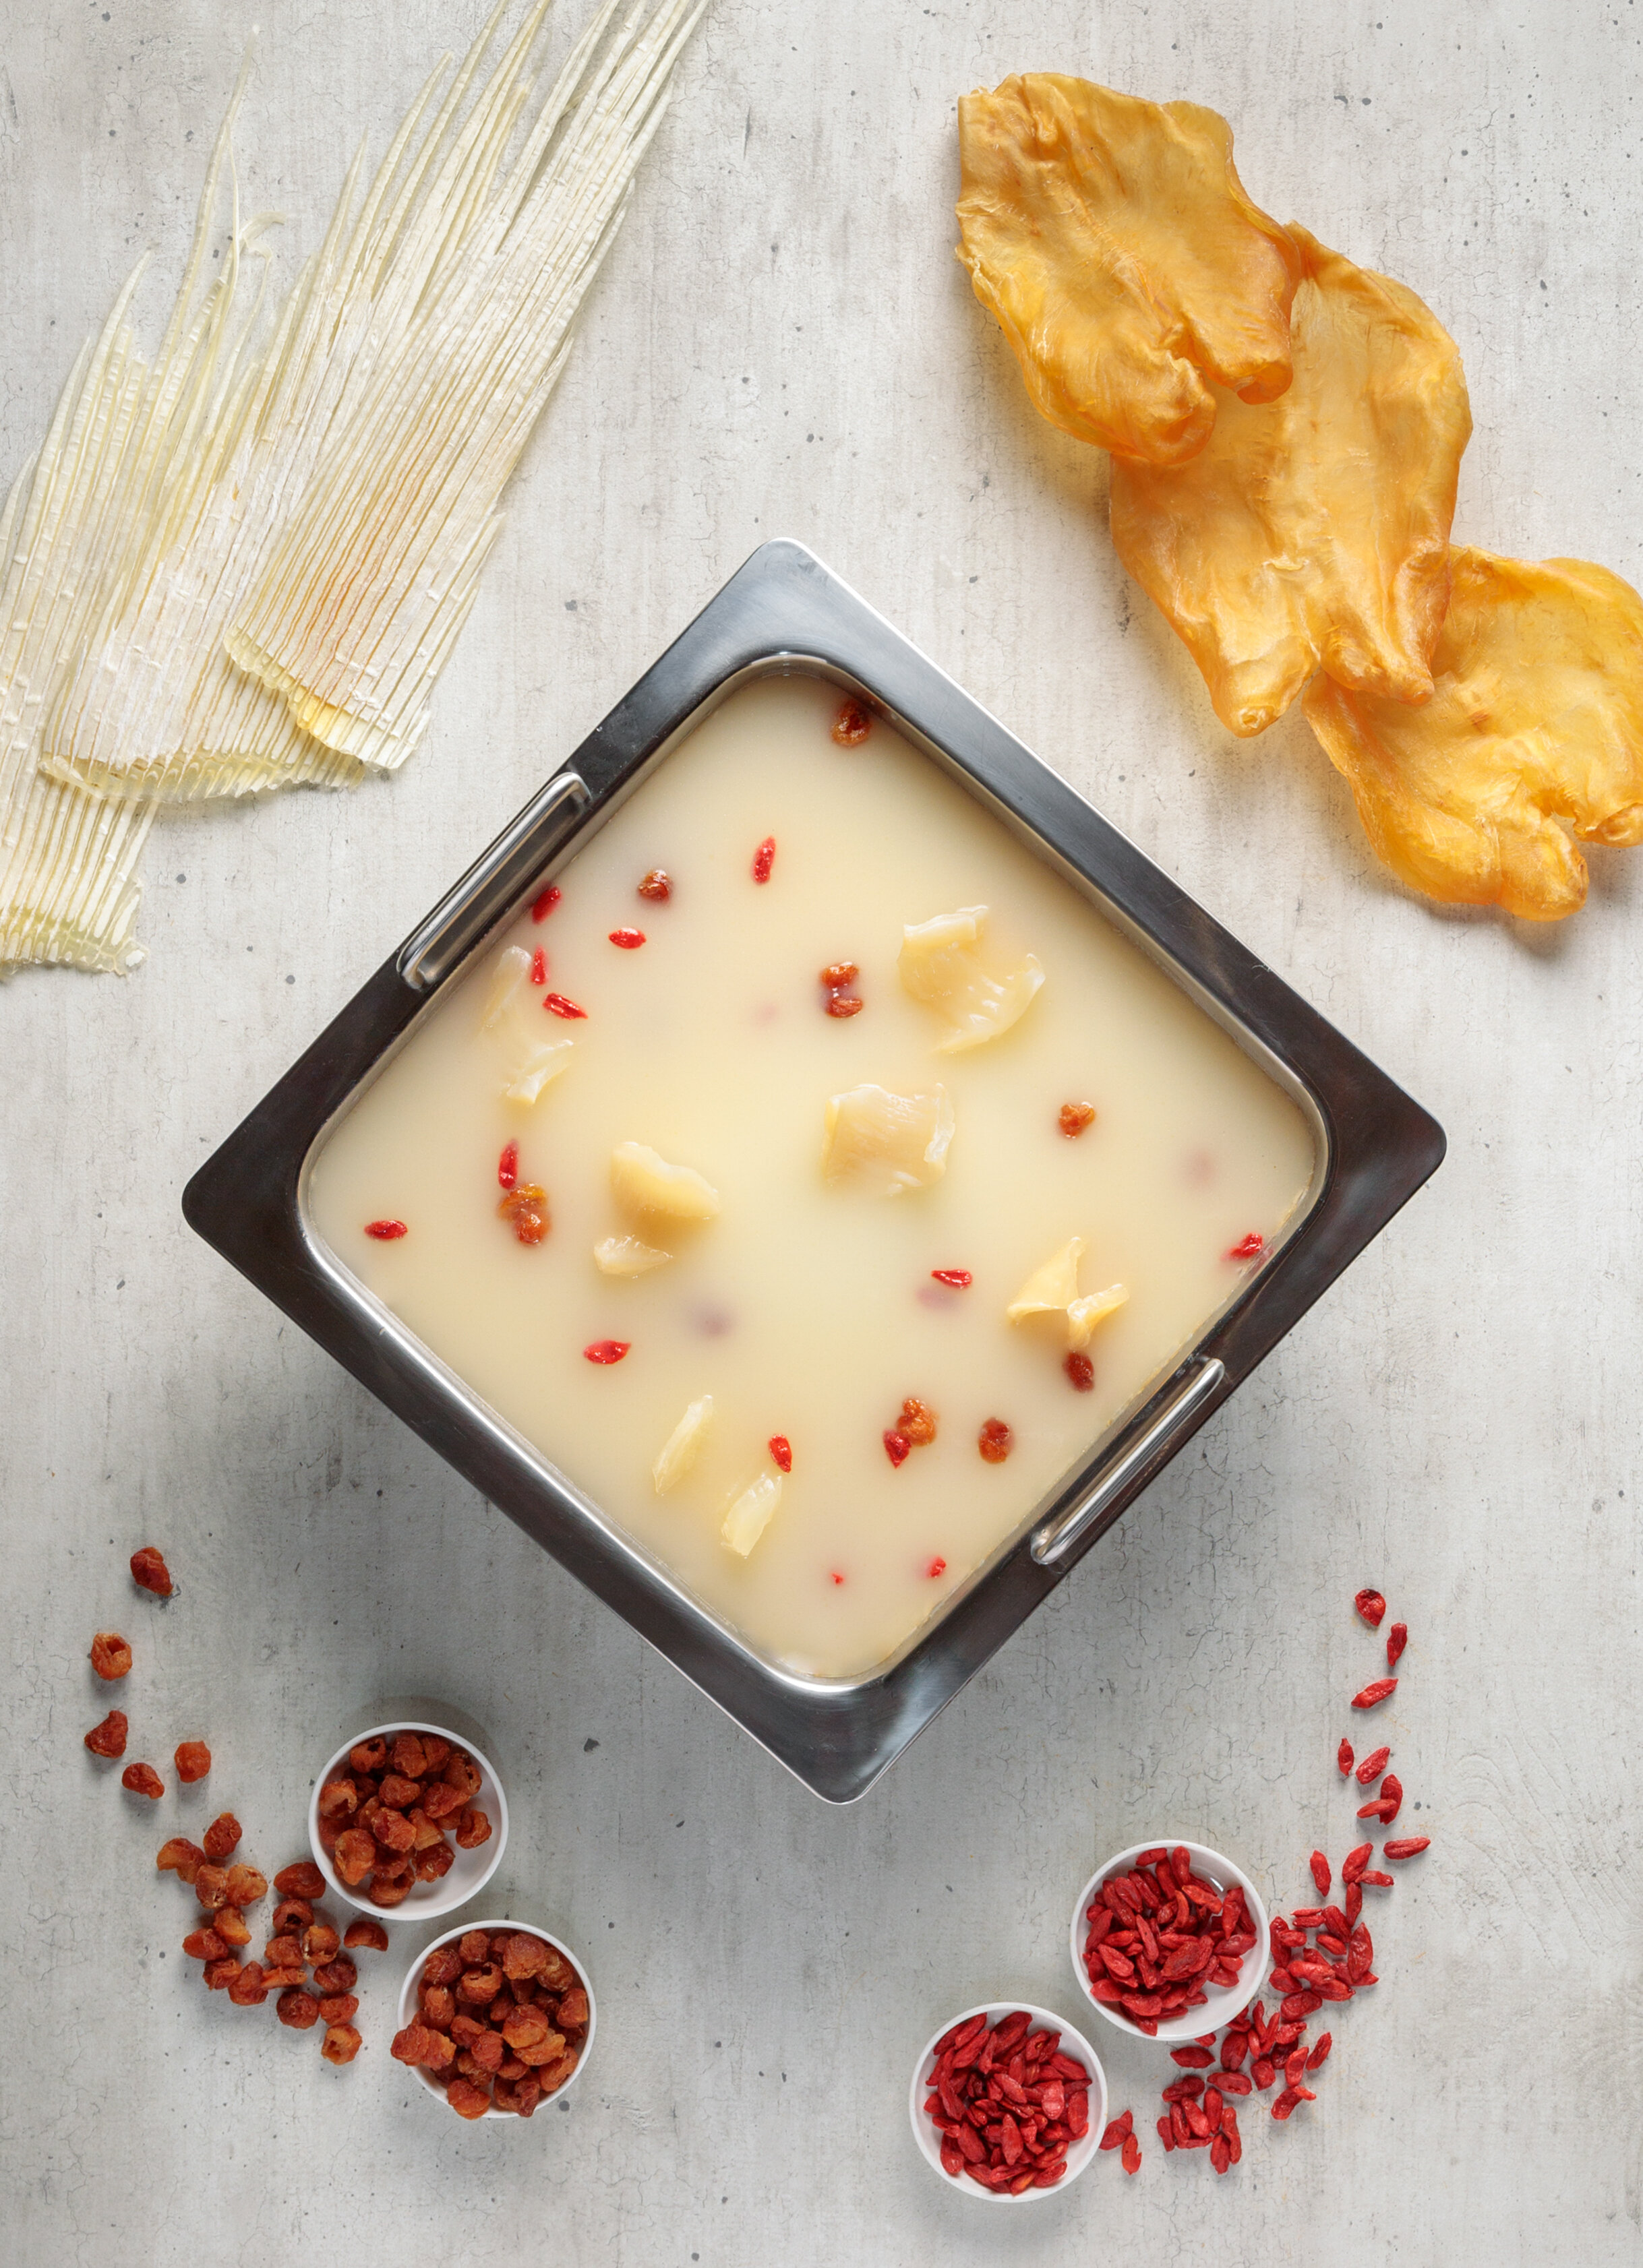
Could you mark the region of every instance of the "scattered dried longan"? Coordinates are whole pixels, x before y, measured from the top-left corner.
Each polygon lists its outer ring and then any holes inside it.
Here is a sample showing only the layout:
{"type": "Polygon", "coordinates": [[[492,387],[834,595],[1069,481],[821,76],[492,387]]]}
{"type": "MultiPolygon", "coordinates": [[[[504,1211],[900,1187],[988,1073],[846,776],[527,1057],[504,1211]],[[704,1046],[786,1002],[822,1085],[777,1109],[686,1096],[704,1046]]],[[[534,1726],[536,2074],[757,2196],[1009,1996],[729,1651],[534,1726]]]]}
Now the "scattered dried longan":
{"type": "Polygon", "coordinates": [[[338,2066],[352,2063],[362,2044],[360,2034],[350,2022],[344,2021],[330,2022],[321,2045],[321,2054],[327,2061],[338,2066]]]}
{"type": "Polygon", "coordinates": [[[310,1992],[294,1986],[281,1992],[276,2006],[280,2022],[292,2029],[308,2029],[317,2022],[320,2014],[319,2002],[310,1992]]]}
{"type": "Polygon", "coordinates": [[[310,1859],[293,1863],[280,1870],[274,1878],[274,1888],[282,1894],[311,1900],[323,1896],[326,1887],[325,1878],[318,1867],[310,1859]]]}
{"type": "Polygon", "coordinates": [[[132,1651],[128,1642],[116,1632],[99,1631],[94,1635],[90,1652],[91,1663],[99,1678],[110,1682],[124,1677],[132,1667],[132,1651]]]}
{"type": "Polygon", "coordinates": [[[126,1714],[119,1710],[111,1710],[102,1721],[84,1736],[85,1745],[92,1754],[107,1758],[118,1758],[123,1755],[127,1743],[129,1723],[126,1714]]]}
{"type": "Polygon", "coordinates": [[[200,1867],[205,1863],[203,1852],[195,1845],[183,1837],[173,1837],[162,1845],[157,1856],[156,1865],[158,1871],[174,1871],[184,1883],[191,1884],[195,1881],[200,1867]]]}
{"type": "Polygon", "coordinates": [[[242,1838],[243,1830],[232,1813],[223,1813],[205,1830],[203,1840],[206,1856],[216,1862],[230,1857],[242,1838]]]}

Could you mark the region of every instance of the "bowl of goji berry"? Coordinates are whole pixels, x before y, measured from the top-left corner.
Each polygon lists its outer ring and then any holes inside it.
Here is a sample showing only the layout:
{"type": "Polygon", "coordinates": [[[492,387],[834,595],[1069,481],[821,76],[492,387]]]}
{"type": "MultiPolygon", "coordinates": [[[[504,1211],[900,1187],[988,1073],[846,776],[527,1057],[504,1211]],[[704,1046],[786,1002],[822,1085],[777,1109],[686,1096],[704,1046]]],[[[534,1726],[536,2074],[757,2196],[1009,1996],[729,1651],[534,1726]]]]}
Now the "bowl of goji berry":
{"type": "Polygon", "coordinates": [[[562,2099],[579,2075],[593,2045],[597,2014],[586,1966],[563,1943],[542,1929],[502,1919],[465,1924],[432,1940],[412,1962],[401,1988],[398,2030],[390,2046],[392,2058],[411,2068],[425,2088],[465,2119],[530,2116],[544,2102],[562,2099]]]}
{"type": "Polygon", "coordinates": [[[336,1751],[315,1781],[307,1822],[313,1854],[333,1893],[360,1911],[424,1922],[452,1911],[482,1890],[497,1867],[507,1841],[509,1809],[496,1769],[471,1741],[435,1724],[401,1720],[365,1729],[336,1751]]]}
{"type": "Polygon", "coordinates": [[[1022,2002],[1005,2001],[969,2009],[929,2042],[916,2062],[910,2095],[910,2115],[916,2141],[925,2160],[947,2185],[970,2197],[1004,2205],[1032,2203],[1059,2193],[1089,2164],[1107,2123],[1107,2087],[1101,2066],[1088,2042],[1053,2012],[1022,2002]]]}
{"type": "Polygon", "coordinates": [[[1131,1847],[1107,1861],[1087,1882],[1073,1910],[1070,1935],[1072,1967],[1087,2000],[1116,2029],[1176,2044],[1227,2024],[1248,2006],[1261,1985],[1270,1941],[1267,1913],[1254,1883],[1236,1864],[1207,1846],[1178,1840],[1131,1847]]]}

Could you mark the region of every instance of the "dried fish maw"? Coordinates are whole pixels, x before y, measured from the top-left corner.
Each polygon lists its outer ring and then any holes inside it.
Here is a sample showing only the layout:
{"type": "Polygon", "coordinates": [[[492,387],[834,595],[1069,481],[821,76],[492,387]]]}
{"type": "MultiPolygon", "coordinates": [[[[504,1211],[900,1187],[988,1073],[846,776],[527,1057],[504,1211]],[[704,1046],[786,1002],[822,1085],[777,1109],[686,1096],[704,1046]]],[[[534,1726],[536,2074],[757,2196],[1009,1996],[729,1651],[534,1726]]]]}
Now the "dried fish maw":
{"type": "Polygon", "coordinates": [[[1497,905],[1528,920],[1556,920],[1579,909],[1587,892],[1587,865],[1570,836],[1620,846],[1643,843],[1643,598],[1620,578],[1591,563],[1562,559],[1527,563],[1461,547],[1452,552],[1452,598],[1433,659],[1434,696],[1418,709],[1367,697],[1320,678],[1306,696],[1305,715],[1351,789],[1376,854],[1411,887],[1444,902],[1497,905]]]}
{"type": "Polygon", "coordinates": [[[1167,471],[1114,458],[1110,525],[1119,555],[1186,644],[1203,674],[1218,715],[1234,733],[1254,735],[1282,714],[1320,666],[1349,688],[1411,703],[1431,695],[1430,661],[1448,595],[1448,540],[1461,457],[1471,427],[1460,354],[1449,335],[1414,293],[1334,254],[1293,227],[1305,267],[1291,313],[1294,381],[1278,401],[1256,409],[1226,397],[1207,446],[1190,465],[1167,471]]]}
{"type": "Polygon", "coordinates": [[[1286,232],[1249,200],[1233,165],[1231,129],[1216,113],[1190,103],[1156,104],[1058,74],[1022,74],[960,100],[961,263],[1010,343],[1034,403],[1050,423],[1073,438],[1157,465],[1181,465],[1205,446],[1217,416],[1209,379],[1253,401],[1270,401],[1290,384],[1289,311],[1299,267],[1286,232]]]}

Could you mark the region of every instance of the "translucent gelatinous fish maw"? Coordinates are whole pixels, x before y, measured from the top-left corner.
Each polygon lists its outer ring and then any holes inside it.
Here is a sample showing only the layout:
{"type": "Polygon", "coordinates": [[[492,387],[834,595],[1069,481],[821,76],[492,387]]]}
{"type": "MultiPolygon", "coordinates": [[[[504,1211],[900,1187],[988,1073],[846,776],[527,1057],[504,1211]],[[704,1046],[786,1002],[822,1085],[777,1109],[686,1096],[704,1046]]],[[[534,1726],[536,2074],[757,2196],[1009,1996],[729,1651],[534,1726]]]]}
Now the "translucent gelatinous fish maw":
{"type": "Polygon", "coordinates": [[[1527,920],[1557,920],[1578,909],[1587,894],[1587,865],[1571,838],[1629,846],[1643,842],[1643,598],[1618,577],[1594,563],[1562,558],[1528,563],[1462,547],[1451,552],[1452,598],[1433,659],[1435,690],[1429,703],[1412,709],[1320,679],[1306,696],[1305,714],[1334,764],[1349,783],[1375,853],[1408,885],[1443,902],[1497,905],[1527,920]]]}
{"type": "Polygon", "coordinates": [[[781,1499],[783,1483],[780,1475],[763,1472],[733,1500],[727,1512],[721,1530],[722,1540],[728,1547],[746,1558],[762,1536],[781,1499]]]}
{"type": "Polygon", "coordinates": [[[1290,382],[1289,311],[1300,266],[1286,230],[1251,203],[1233,166],[1231,129],[1216,113],[1186,102],[1157,105],[1078,78],[1035,72],[959,101],[961,183],[959,253],[977,296],[999,321],[1039,412],[1072,437],[1160,466],[1183,464],[1204,447],[1218,415],[1210,379],[1255,402],[1273,400],[1290,382]]]}
{"type": "Polygon", "coordinates": [[[1075,1299],[1069,1302],[1066,1308],[1069,1345],[1075,1350],[1087,1346],[1097,1325],[1127,1302],[1130,1296],[1126,1286],[1115,1283],[1098,1292],[1075,1299]]]}
{"type": "Polygon", "coordinates": [[[1192,463],[1170,469],[1114,459],[1111,474],[1110,528],[1121,558],[1190,648],[1223,724],[1240,736],[1258,733],[1282,714],[1320,666],[1347,687],[1413,703],[1432,692],[1431,659],[1448,596],[1448,542],[1460,461],[1471,426],[1459,350],[1429,309],[1404,286],[1357,267],[1297,227],[1291,230],[1306,265],[1292,312],[1294,381],[1278,401],[1258,408],[1225,398],[1212,437],[1192,463]]]}
{"type": "MultiPolygon", "coordinates": [[[[519,1032],[518,1045],[502,1090],[505,1099],[526,1107],[534,1105],[546,1086],[567,1069],[574,1042],[568,1039],[546,1041],[519,1032]]],[[[517,1014],[509,1019],[517,1026],[517,1014]]]]}
{"type": "Polygon", "coordinates": [[[520,987],[527,982],[531,963],[531,954],[519,946],[511,945],[497,956],[482,1007],[479,1027],[485,1031],[494,1030],[514,1001],[520,987]]]}
{"type": "Polygon", "coordinates": [[[1117,1283],[1099,1292],[1080,1297],[1077,1286],[1078,1266],[1086,1248],[1084,1238],[1075,1236],[1031,1274],[1006,1310],[1006,1319],[1013,1324],[1039,1314],[1060,1314],[1065,1316],[1069,1346],[1079,1350],[1087,1345],[1097,1325],[1128,1300],[1127,1287],[1117,1283]]]}
{"type": "Polygon", "coordinates": [[[626,1141],[612,1152],[611,1171],[612,1184],[617,1201],[635,1212],[684,1221],[706,1221],[716,1218],[722,1208],[719,1195],[696,1170],[667,1162],[655,1150],[637,1142],[626,1141]]]}
{"type": "Polygon", "coordinates": [[[1031,954],[999,976],[988,972],[977,951],[985,930],[988,909],[979,905],[905,927],[897,969],[904,990],[914,998],[936,1009],[950,1025],[947,1035],[938,1043],[937,1052],[957,1053],[998,1037],[1020,1020],[1043,983],[1045,972],[1031,954]]]}
{"type": "Polygon", "coordinates": [[[667,1263],[674,1256],[667,1250],[650,1245],[632,1235],[606,1237],[593,1247],[593,1258],[602,1273],[619,1278],[636,1278],[667,1263]]]}
{"type": "Polygon", "coordinates": [[[932,1093],[904,1094],[869,1083],[831,1097],[827,1104],[823,1176],[829,1182],[848,1181],[874,1195],[894,1196],[932,1183],[942,1176],[956,1121],[947,1091],[938,1086],[932,1093]]]}
{"type": "Polygon", "coordinates": [[[691,1402],[655,1460],[652,1469],[653,1489],[658,1495],[665,1494],[689,1471],[699,1454],[713,1419],[714,1405],[711,1394],[691,1402]]]}

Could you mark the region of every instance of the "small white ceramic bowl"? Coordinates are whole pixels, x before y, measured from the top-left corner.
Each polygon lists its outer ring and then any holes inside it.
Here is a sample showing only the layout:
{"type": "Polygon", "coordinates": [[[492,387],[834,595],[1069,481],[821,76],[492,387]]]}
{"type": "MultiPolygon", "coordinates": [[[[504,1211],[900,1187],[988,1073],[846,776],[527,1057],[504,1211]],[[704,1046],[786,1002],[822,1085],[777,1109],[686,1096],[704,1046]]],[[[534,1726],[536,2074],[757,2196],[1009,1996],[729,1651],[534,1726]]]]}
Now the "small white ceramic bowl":
{"type": "Polygon", "coordinates": [[[926,2043],[916,2063],[909,2098],[910,2117],[916,2142],[923,2156],[947,2189],[995,2205],[1014,2206],[1062,2196],[1093,2159],[1108,2123],[1108,2091],[1103,2069],[1090,2043],[1055,2012],[1020,1999],[973,2006],[943,2024],[926,2043]],[[991,2190],[965,2176],[947,2175],[940,2158],[941,2135],[924,2109],[937,2043],[956,2026],[978,2014],[985,2014],[990,2026],[1017,2011],[1024,2011],[1032,2018],[1031,2031],[1048,2029],[1060,2032],[1059,2046],[1071,2057],[1086,2063],[1091,2076],[1089,2124],[1086,2134],[1068,2146],[1065,2176],[1050,2188],[1028,2188],[1018,2195],[991,2190]]]}
{"type": "Polygon", "coordinates": [[[332,1756],[314,1782],[308,1810],[308,1830],[312,1853],[332,1894],[353,1909],[391,1926],[399,1921],[425,1922],[454,1911],[483,1890],[500,1863],[508,1837],[508,1811],[505,1797],[494,1767],[469,1738],[439,1724],[400,1718],[355,1732],[332,1756]],[[454,1862],[445,1875],[433,1881],[416,1883],[408,1897],[395,1907],[382,1907],[343,1884],[319,1837],[319,1793],[327,1782],[347,1769],[350,1749],[371,1738],[408,1732],[437,1734],[469,1755],[480,1771],[482,1785],[472,1800],[490,1816],[492,1830],[486,1842],[470,1850],[454,1847],[454,1862]]]}
{"type": "Polygon", "coordinates": [[[1087,2004],[1122,2034],[1141,2042],[1154,2036],[1160,2043],[1178,2044],[1227,2025],[1255,1999],[1268,1971],[1271,1944],[1267,1913],[1257,1889],[1244,1871],[1214,1850],[1177,1836],[1133,1845],[1105,1862],[1087,1882],[1075,1904],[1069,1934],[1073,1971],[1087,2004]],[[1256,1940],[1244,1957],[1237,1986],[1207,1985],[1205,2004],[1160,2022],[1155,2035],[1145,2035],[1126,2012],[1094,1999],[1082,1957],[1089,1926],[1086,1912],[1100,1886],[1114,1874],[1127,1872],[1145,1851],[1163,1845],[1170,1851],[1183,1844],[1190,1853],[1192,1873],[1223,1892],[1235,1885],[1241,1889],[1256,1940]]]}
{"type": "MultiPolygon", "coordinates": [[[[470,1930],[528,1932],[558,1951],[579,1976],[589,2003],[588,2023],[578,2060],[569,2079],[549,2096],[542,2097],[537,2107],[539,2111],[564,2100],[572,2090],[586,2066],[596,2034],[597,2004],[586,1965],[568,1945],[534,1923],[504,1918],[483,1920],[468,1920],[431,1941],[420,1950],[407,1972],[401,1988],[396,2029],[403,2029],[416,2019],[419,2011],[418,1987],[424,1966],[433,1952],[458,1940],[470,1930]]],[[[444,2088],[424,2066],[402,2066],[421,2082],[425,2090],[448,2110],[444,2088]]],[[[530,2124],[518,2114],[491,2106],[482,2116],[487,2119],[506,2119],[519,2126],[530,2124]]]]}

